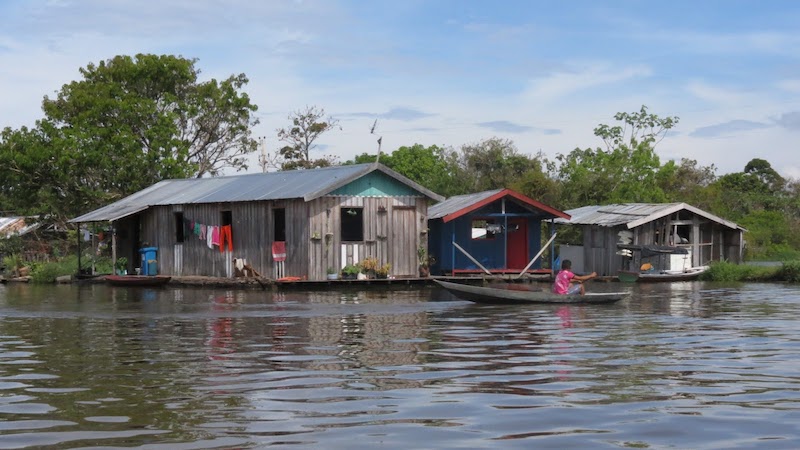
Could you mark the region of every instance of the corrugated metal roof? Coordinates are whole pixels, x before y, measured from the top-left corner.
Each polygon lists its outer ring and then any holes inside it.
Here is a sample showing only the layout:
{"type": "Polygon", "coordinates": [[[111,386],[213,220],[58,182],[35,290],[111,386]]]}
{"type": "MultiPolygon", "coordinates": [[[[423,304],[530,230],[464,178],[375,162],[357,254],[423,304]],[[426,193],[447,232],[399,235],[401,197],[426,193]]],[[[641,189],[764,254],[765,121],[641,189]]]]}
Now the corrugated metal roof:
{"type": "Polygon", "coordinates": [[[723,219],[685,203],[627,203],[619,204],[586,206],[566,211],[565,212],[571,216],[571,220],[557,219],[555,223],[579,225],[594,225],[608,227],[624,225],[628,228],[633,228],[642,224],[655,220],[684,209],[733,229],[744,229],[732,222],[723,219]]]}
{"type": "Polygon", "coordinates": [[[40,227],[41,224],[37,222],[26,224],[26,217],[16,216],[10,217],[0,217],[0,238],[5,238],[16,235],[24,235],[40,227]]]}
{"type": "Polygon", "coordinates": [[[378,170],[410,186],[425,195],[436,200],[443,198],[401,175],[379,164],[360,164],[313,169],[227,176],[223,177],[168,180],[162,181],[116,202],[73,219],[69,222],[114,221],[152,206],[232,202],[242,202],[300,198],[309,201],[346,184],[374,170],[378,170]]]}
{"type": "Polygon", "coordinates": [[[450,214],[457,212],[474,204],[480,202],[497,194],[504,189],[496,189],[477,193],[455,196],[448,198],[448,199],[429,208],[429,219],[435,219],[442,218],[450,214]]]}

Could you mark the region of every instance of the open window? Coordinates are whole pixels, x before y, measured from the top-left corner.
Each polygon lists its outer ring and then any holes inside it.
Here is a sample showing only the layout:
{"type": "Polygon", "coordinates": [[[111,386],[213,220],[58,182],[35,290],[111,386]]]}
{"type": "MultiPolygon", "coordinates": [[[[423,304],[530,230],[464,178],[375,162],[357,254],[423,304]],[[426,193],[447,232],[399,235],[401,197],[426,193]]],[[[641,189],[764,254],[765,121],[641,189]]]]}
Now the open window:
{"type": "Polygon", "coordinates": [[[364,240],[363,211],[363,208],[344,207],[340,209],[341,237],[341,241],[346,242],[358,242],[364,240]]]}
{"type": "Polygon", "coordinates": [[[471,234],[472,240],[490,240],[494,239],[496,235],[502,233],[502,226],[493,219],[476,219],[472,221],[471,234]]]}

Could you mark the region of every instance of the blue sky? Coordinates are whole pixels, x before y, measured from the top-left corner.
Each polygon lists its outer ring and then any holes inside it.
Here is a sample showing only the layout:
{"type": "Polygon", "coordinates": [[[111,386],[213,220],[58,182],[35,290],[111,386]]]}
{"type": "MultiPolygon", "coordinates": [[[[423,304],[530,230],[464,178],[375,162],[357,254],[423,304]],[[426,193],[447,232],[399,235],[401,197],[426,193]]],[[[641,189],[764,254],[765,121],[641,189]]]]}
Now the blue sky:
{"type": "Polygon", "coordinates": [[[575,149],[603,145],[591,132],[598,123],[612,123],[616,111],[634,112],[646,104],[655,115],[680,117],[680,123],[656,148],[663,161],[685,157],[718,167],[717,174],[741,171],[751,158],[764,158],[785,176],[800,177],[800,160],[796,152],[800,127],[800,1],[704,1],[700,2],[588,1],[326,1],[80,0],[0,0],[0,127],[30,125],[41,116],[41,99],[79,77],[78,68],[121,54],[155,53],[197,58],[202,80],[244,73],[251,79],[246,90],[259,107],[256,136],[265,136],[269,152],[278,148],[275,130],[287,124],[287,114],[312,104],[341,120],[342,129],[322,137],[320,153],[337,155],[343,160],[377,149],[376,137],[368,132],[376,117],[384,151],[415,143],[456,147],[496,136],[513,140],[520,151],[533,154],[540,151],[552,158],[575,149]]]}

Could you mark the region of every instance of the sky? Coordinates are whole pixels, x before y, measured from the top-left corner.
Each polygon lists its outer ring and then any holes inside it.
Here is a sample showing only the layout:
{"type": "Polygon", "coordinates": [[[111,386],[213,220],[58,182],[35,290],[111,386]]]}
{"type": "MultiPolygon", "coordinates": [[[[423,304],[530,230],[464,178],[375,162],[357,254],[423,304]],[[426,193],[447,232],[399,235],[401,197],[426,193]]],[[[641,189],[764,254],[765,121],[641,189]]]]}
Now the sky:
{"type": "MultiPolygon", "coordinates": [[[[643,104],[660,117],[677,116],[680,121],[655,148],[662,162],[687,158],[716,167],[718,175],[742,171],[751,158],[764,158],[783,176],[800,178],[800,158],[797,152],[800,121],[800,2],[775,0],[764,2],[728,0],[654,2],[619,0],[608,2],[584,1],[348,0],[228,0],[0,0],[0,128],[30,126],[42,117],[41,100],[53,96],[65,84],[81,79],[79,68],[121,55],[168,54],[197,59],[201,81],[243,73],[250,79],[244,90],[258,107],[254,137],[263,138],[265,150],[273,153],[280,147],[275,130],[289,124],[288,114],[315,105],[339,120],[342,129],[323,135],[313,156],[336,155],[342,162],[362,153],[376,153],[380,136],[384,152],[415,144],[456,148],[494,137],[512,140],[520,152],[532,155],[541,152],[551,159],[576,149],[604,146],[592,132],[598,124],[613,124],[616,112],[637,112],[643,104]],[[374,135],[369,131],[377,118],[374,135]]],[[[254,155],[249,172],[260,171],[254,155]]]]}

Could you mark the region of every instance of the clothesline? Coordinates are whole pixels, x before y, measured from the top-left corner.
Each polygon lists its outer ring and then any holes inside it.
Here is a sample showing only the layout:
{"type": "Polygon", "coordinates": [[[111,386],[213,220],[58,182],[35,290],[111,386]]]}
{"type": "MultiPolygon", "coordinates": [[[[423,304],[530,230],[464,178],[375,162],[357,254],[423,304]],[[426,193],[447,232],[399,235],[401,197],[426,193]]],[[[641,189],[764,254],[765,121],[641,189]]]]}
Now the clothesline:
{"type": "Polygon", "coordinates": [[[187,233],[197,236],[200,241],[204,241],[209,248],[213,249],[215,245],[219,247],[220,252],[223,253],[226,242],[228,246],[228,251],[233,251],[232,236],[232,225],[223,225],[221,226],[204,224],[184,217],[184,226],[187,233]]]}

